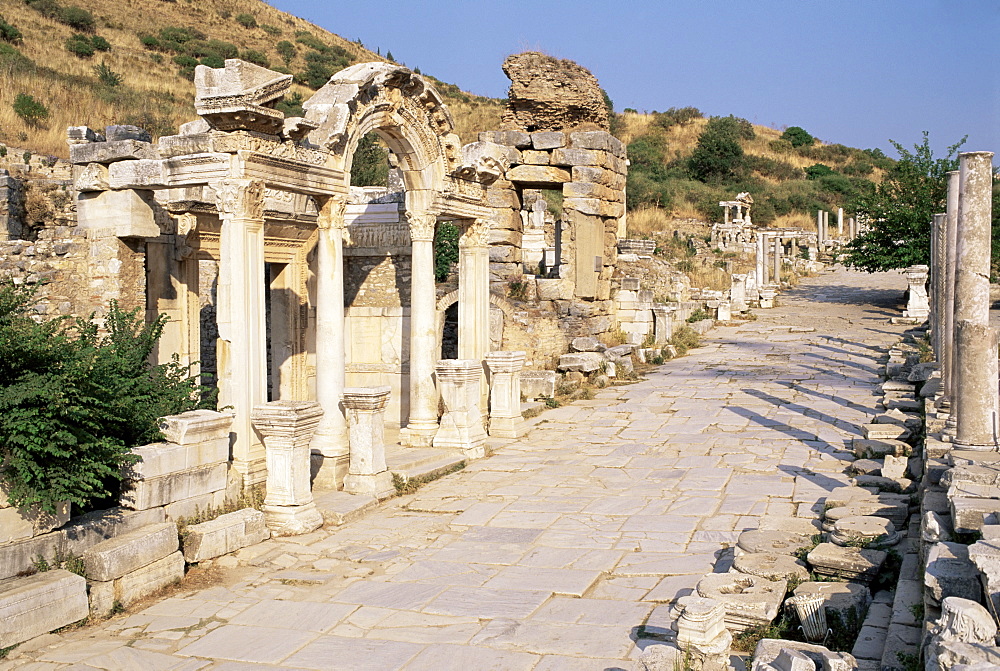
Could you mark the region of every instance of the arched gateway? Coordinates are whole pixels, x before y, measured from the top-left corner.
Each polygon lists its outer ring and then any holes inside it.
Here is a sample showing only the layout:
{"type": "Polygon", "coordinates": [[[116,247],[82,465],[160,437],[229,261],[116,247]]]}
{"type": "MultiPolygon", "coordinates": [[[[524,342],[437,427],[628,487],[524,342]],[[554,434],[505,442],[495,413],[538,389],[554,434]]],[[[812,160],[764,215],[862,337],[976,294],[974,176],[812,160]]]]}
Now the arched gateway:
{"type": "Polygon", "coordinates": [[[151,313],[166,312],[173,318],[161,348],[189,362],[212,358],[220,392],[219,406],[233,411],[233,462],[245,485],[262,482],[266,474],[261,439],[249,420],[252,408],[269,400],[317,400],[325,413],[312,445],[321,480],[336,486],[347,471],[349,448],[341,398],[345,384],[344,297],[344,224],[353,154],[362,136],[376,131],[398,159],[405,187],[406,244],[412,245],[409,347],[409,414],[403,436],[410,445],[428,444],[437,427],[437,396],[433,376],[437,347],[432,242],[437,221],[451,220],[462,228],[460,270],[460,357],[482,359],[489,348],[488,230],[492,211],[484,203],[485,188],[505,170],[503,147],[481,142],[461,147],[449,113],[436,91],[420,76],[402,67],[383,63],[358,64],[337,74],[305,104],[305,118],[286,118],[273,106],[290,89],[291,77],[238,60],[227,60],[224,68],[197,67],[195,107],[201,119],[182,126],[180,135],[161,138],[153,151],[85,164],[79,206],[81,225],[99,230],[146,254],[148,307],[151,313]]]}

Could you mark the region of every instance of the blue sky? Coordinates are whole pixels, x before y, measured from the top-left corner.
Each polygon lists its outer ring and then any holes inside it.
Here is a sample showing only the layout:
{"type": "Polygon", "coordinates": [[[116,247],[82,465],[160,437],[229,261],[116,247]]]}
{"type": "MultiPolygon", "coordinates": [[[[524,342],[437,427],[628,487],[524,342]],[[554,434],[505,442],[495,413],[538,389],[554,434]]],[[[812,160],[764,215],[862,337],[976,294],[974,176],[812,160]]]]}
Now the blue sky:
{"type": "Polygon", "coordinates": [[[391,51],[396,60],[482,96],[505,97],[509,82],[499,66],[507,55],[531,49],[574,60],[594,72],[615,103],[616,109],[661,110],[692,105],[711,115],[734,114],[771,127],[802,126],[820,139],[863,148],[878,147],[895,157],[889,138],[911,147],[928,130],[936,155],[968,133],[969,139],[962,149],[1000,151],[1000,3],[995,0],[852,0],[660,1],[590,1],[542,0],[394,2],[390,1],[270,0],[273,5],[381,52],[391,51]]]}

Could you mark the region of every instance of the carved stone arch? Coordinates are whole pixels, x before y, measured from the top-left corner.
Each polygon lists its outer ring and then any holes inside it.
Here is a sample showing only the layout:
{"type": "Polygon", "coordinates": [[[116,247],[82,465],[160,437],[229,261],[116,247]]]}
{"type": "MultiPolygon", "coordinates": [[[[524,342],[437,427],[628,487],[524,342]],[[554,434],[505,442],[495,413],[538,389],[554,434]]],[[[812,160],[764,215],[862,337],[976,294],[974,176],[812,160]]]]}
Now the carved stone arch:
{"type": "Polygon", "coordinates": [[[330,167],[342,170],[349,187],[351,162],[358,143],[369,132],[377,132],[399,160],[408,194],[415,192],[441,193],[445,188],[446,176],[461,162],[461,150],[453,133],[454,123],[450,113],[437,92],[424,78],[402,66],[386,63],[361,63],[338,72],[303,105],[307,118],[319,126],[308,135],[311,141],[331,151],[330,167]]]}

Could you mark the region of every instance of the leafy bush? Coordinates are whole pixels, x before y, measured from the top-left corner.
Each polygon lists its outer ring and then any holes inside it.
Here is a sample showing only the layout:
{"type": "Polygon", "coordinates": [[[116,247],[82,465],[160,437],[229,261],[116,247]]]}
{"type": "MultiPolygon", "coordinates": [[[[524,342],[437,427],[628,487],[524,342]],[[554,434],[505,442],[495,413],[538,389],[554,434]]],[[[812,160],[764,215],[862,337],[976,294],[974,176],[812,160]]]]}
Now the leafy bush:
{"type": "Polygon", "coordinates": [[[58,19],[58,17],[61,7],[56,0],[25,0],[26,4],[41,15],[51,19],[58,19]]]}
{"type": "Polygon", "coordinates": [[[801,127],[793,126],[785,130],[780,138],[786,140],[795,148],[803,146],[810,146],[814,144],[815,138],[801,127]]]}
{"type": "Polygon", "coordinates": [[[802,170],[786,162],[759,156],[753,156],[748,159],[752,170],[763,176],[778,180],[788,180],[801,179],[805,176],[802,170]]]}
{"type": "Polygon", "coordinates": [[[169,26],[164,28],[160,29],[158,36],[160,41],[166,43],[174,42],[180,44],[196,39],[201,40],[205,39],[204,33],[193,28],[183,27],[169,26]]]}
{"type": "MultiPolygon", "coordinates": [[[[275,108],[281,111],[287,117],[300,117],[306,115],[303,107],[304,99],[302,94],[296,91],[289,96],[276,103],[275,108]]],[[[357,161],[357,152],[355,155],[355,161],[357,161]]]]}
{"type": "Polygon", "coordinates": [[[696,147],[688,161],[688,170],[693,178],[706,183],[731,183],[745,178],[750,170],[740,141],[752,139],[755,135],[751,125],[746,120],[730,116],[728,117],[712,117],[699,137],[696,147]]]}
{"type": "Polygon", "coordinates": [[[82,58],[89,58],[95,53],[96,49],[88,36],[77,33],[68,38],[65,43],[65,48],[71,53],[82,58]]]}
{"type": "Polygon", "coordinates": [[[199,63],[208,67],[215,68],[223,68],[225,64],[225,60],[218,56],[213,54],[214,55],[207,55],[199,59],[199,63]]]}
{"type": "Polygon", "coordinates": [[[310,50],[305,55],[306,69],[296,76],[296,80],[312,88],[317,89],[325,85],[332,75],[350,65],[351,59],[345,50],[339,47],[324,47],[323,51],[310,50]]]}
{"type": "Polygon", "coordinates": [[[29,70],[34,66],[33,62],[14,47],[4,42],[0,42],[0,69],[10,72],[12,74],[29,70]]]}
{"type": "Polygon", "coordinates": [[[806,179],[813,180],[830,175],[836,174],[834,170],[825,164],[815,164],[808,167],[805,170],[806,179]]]}
{"type": "Polygon", "coordinates": [[[439,223],[434,236],[435,277],[436,281],[444,281],[450,273],[453,265],[458,262],[459,252],[459,243],[460,231],[454,224],[447,222],[439,223]]]}
{"type": "Polygon", "coordinates": [[[96,24],[94,17],[89,11],[76,6],[66,6],[59,9],[55,18],[60,22],[65,24],[77,30],[85,32],[93,32],[96,24]]]}
{"type": "Polygon", "coordinates": [[[266,24],[260,24],[259,28],[260,27],[263,31],[272,36],[279,36],[283,34],[283,30],[278,27],[272,25],[266,24]]]}
{"type": "Polygon", "coordinates": [[[0,15],[0,40],[1,40],[11,43],[19,43],[22,39],[22,33],[13,25],[6,22],[2,15],[0,15]]]}
{"type": "Polygon", "coordinates": [[[703,118],[702,112],[694,107],[690,107],[676,108],[672,107],[662,113],[653,113],[653,123],[662,128],[668,129],[676,125],[684,126],[696,119],[703,118]]]}
{"type": "Polygon", "coordinates": [[[236,22],[246,28],[254,28],[258,26],[255,16],[251,14],[247,13],[236,14],[235,18],[236,22]]]}
{"type": "Polygon", "coordinates": [[[94,67],[94,71],[100,83],[106,86],[113,87],[119,86],[123,81],[123,76],[113,70],[103,62],[101,64],[94,67]]]}
{"type": "Polygon", "coordinates": [[[108,494],[121,476],[122,468],[136,461],[129,448],[159,439],[158,417],[197,408],[201,390],[185,368],[176,362],[153,367],[148,359],[167,319],[164,314],[151,325],[143,325],[137,310],[125,312],[112,302],[107,321],[108,335],[99,335],[96,326],[81,320],[71,323],[65,319],[36,323],[28,313],[34,298],[34,288],[18,287],[8,282],[0,286],[0,476],[8,489],[8,500],[13,506],[38,505],[52,513],[59,502],[67,500],[81,507],[108,494]]]}
{"type": "Polygon", "coordinates": [[[16,97],[12,107],[14,112],[29,126],[35,126],[49,117],[49,111],[43,103],[28,94],[19,93],[16,97]]]}
{"type": "Polygon", "coordinates": [[[252,49],[247,49],[240,54],[240,58],[248,62],[253,63],[262,67],[269,67],[270,63],[266,55],[260,51],[252,49]]]}
{"type": "Polygon", "coordinates": [[[314,50],[321,52],[325,51],[327,49],[327,45],[319,39],[307,31],[300,31],[296,33],[296,41],[314,50]]]}
{"type": "Polygon", "coordinates": [[[275,45],[275,49],[284,62],[287,67],[298,52],[297,51],[294,44],[286,40],[282,40],[275,45]]]}
{"type": "Polygon", "coordinates": [[[91,43],[95,50],[99,51],[106,52],[111,50],[111,44],[104,38],[97,35],[91,36],[91,43]]]}

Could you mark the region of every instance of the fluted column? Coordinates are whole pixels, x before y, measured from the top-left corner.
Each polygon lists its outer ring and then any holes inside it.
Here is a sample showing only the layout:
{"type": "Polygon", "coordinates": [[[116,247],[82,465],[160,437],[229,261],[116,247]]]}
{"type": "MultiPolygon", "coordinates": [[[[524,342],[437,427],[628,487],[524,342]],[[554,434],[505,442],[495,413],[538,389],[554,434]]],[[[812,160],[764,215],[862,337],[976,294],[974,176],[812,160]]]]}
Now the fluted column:
{"type": "Polygon", "coordinates": [[[960,188],[958,222],[958,256],[955,303],[957,365],[955,370],[957,395],[953,400],[953,412],[957,412],[955,444],[960,448],[986,450],[996,449],[997,434],[998,368],[996,331],[989,326],[991,234],[992,152],[966,152],[960,154],[960,188]]]}
{"type": "Polygon", "coordinates": [[[341,487],[349,466],[349,442],[347,425],[341,401],[345,383],[346,360],[345,349],[345,313],[343,259],[344,214],[346,201],[341,198],[330,197],[319,202],[317,254],[316,327],[316,398],[324,413],[311,444],[314,466],[318,467],[314,482],[317,487],[334,488],[341,487]]]}
{"type": "Polygon", "coordinates": [[[946,214],[934,214],[932,221],[931,252],[930,281],[931,323],[932,346],[936,361],[944,368],[943,359],[943,337],[945,300],[944,295],[944,276],[946,268],[946,252],[945,248],[946,228],[946,214]]]}
{"type": "Polygon", "coordinates": [[[956,393],[956,380],[955,367],[958,363],[955,349],[955,285],[957,266],[958,205],[960,181],[960,171],[951,171],[946,174],[948,179],[945,223],[946,229],[945,244],[946,250],[944,335],[944,362],[943,378],[946,397],[942,400],[941,409],[950,413],[946,425],[946,433],[954,435],[956,416],[951,405],[956,393]]]}
{"type": "Polygon", "coordinates": [[[420,447],[430,446],[438,427],[437,407],[438,397],[434,379],[434,366],[440,354],[437,339],[433,241],[436,223],[436,215],[424,212],[407,212],[412,244],[411,275],[409,391],[409,416],[406,428],[400,434],[405,445],[420,447]]]}
{"type": "Polygon", "coordinates": [[[235,434],[232,450],[234,468],[242,475],[244,487],[265,482],[266,474],[264,446],[251,425],[251,413],[255,406],[266,401],[266,335],[264,261],[264,183],[258,180],[228,179],[212,183],[221,224],[219,262],[217,321],[219,336],[217,351],[220,407],[231,406],[235,414],[232,429],[235,434]]]}

